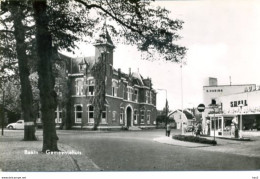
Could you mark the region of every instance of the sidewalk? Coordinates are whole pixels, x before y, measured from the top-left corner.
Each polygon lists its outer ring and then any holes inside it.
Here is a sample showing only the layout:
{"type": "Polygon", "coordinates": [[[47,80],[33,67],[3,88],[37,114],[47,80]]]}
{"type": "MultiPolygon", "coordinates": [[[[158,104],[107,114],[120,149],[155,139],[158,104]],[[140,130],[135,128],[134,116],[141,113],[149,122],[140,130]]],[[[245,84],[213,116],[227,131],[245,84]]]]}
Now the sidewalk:
{"type": "Polygon", "coordinates": [[[260,138],[258,137],[252,137],[252,141],[239,141],[235,140],[225,139],[216,138],[217,144],[218,145],[212,146],[214,145],[196,143],[192,142],[186,142],[173,139],[172,140],[172,136],[168,137],[164,136],[156,138],[153,139],[153,140],[160,143],[171,145],[184,147],[193,148],[197,150],[201,150],[215,152],[229,153],[232,154],[247,156],[252,157],[260,157],[260,138]]]}
{"type": "Polygon", "coordinates": [[[0,171],[20,171],[29,172],[33,171],[48,172],[57,171],[55,172],[66,171],[98,171],[101,169],[97,166],[88,158],[82,153],[67,145],[62,144],[58,143],[59,150],[63,152],[68,152],[67,154],[63,153],[55,154],[44,154],[40,152],[42,147],[42,137],[37,141],[21,141],[22,137],[16,136],[12,136],[7,134],[4,136],[0,136],[0,171]]]}

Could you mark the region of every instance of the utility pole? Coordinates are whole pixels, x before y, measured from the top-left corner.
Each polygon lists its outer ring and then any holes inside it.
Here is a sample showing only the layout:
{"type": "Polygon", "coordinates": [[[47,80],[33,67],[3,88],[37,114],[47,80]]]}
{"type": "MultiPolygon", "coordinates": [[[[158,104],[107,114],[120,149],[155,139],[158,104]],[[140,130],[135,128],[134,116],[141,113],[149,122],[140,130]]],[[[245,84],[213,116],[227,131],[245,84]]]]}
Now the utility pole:
{"type": "Polygon", "coordinates": [[[183,76],[182,72],[183,74],[182,69],[183,65],[183,61],[181,59],[181,66],[180,64],[181,70],[181,111],[182,109],[181,118],[181,125],[182,123],[181,128],[181,133],[183,136],[184,132],[184,127],[183,124],[184,126],[183,117],[184,119],[183,113],[184,115],[183,110],[183,76]]]}

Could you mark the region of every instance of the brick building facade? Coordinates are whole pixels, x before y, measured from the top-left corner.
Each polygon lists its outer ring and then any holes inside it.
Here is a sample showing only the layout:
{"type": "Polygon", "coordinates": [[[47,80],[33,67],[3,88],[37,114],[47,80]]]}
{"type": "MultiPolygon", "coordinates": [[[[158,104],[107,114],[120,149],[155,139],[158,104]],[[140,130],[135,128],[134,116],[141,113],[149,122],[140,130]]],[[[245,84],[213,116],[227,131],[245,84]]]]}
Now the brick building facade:
{"type": "MultiPolygon", "coordinates": [[[[95,81],[90,71],[94,64],[99,60],[105,60],[106,70],[105,89],[106,93],[105,97],[106,101],[105,108],[101,116],[101,119],[98,128],[103,129],[142,128],[150,128],[155,127],[157,114],[156,105],[156,93],[152,86],[152,82],[150,78],[145,79],[137,72],[132,73],[130,68],[128,73],[124,73],[119,69],[115,69],[113,66],[113,55],[115,47],[106,29],[104,29],[94,45],[95,47],[95,56],[91,57],[70,58],[63,55],[59,55],[66,60],[67,76],[69,81],[70,91],[70,100],[71,106],[68,113],[71,127],[74,128],[86,128],[90,129],[94,127],[94,107],[91,103],[93,96],[95,96],[95,81]]],[[[56,112],[60,114],[59,109],[56,112]]]]}

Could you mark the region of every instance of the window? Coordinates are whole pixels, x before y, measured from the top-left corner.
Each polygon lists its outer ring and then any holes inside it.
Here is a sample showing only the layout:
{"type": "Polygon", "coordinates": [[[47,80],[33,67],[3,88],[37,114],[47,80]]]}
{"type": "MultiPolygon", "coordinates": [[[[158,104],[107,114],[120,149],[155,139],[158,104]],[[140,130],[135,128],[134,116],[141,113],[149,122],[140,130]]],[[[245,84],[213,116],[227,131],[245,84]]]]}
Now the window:
{"type": "Polygon", "coordinates": [[[144,124],[145,114],[145,110],[143,109],[140,110],[141,116],[141,120],[140,118],[141,122],[140,120],[141,124],[144,124]]]}
{"type": "Polygon", "coordinates": [[[79,66],[79,71],[83,71],[84,67],[83,69],[83,64],[81,63],[77,66],[79,66]]]}
{"type": "Polygon", "coordinates": [[[122,108],[120,108],[120,124],[123,124],[124,114],[124,109],[122,108]]]}
{"type": "Polygon", "coordinates": [[[135,98],[135,102],[138,102],[138,89],[136,89],[134,90],[135,98]]]}
{"type": "Polygon", "coordinates": [[[150,102],[149,101],[149,91],[146,91],[146,103],[150,102]]]}
{"type": "Polygon", "coordinates": [[[222,118],[220,117],[214,117],[216,118],[212,118],[211,125],[211,129],[214,130],[214,128],[217,130],[222,128],[222,118]]]}
{"type": "Polygon", "coordinates": [[[147,112],[147,124],[150,124],[150,113],[152,112],[148,111],[147,112]]]}
{"type": "Polygon", "coordinates": [[[112,96],[117,96],[118,86],[118,82],[117,81],[113,81],[112,84],[112,96]]]}
{"type": "Polygon", "coordinates": [[[95,80],[93,79],[88,79],[87,82],[88,90],[87,95],[90,96],[94,96],[94,92],[95,88],[94,89],[95,85],[95,80]]]}
{"type": "Polygon", "coordinates": [[[216,100],[214,99],[212,99],[211,102],[212,105],[215,105],[216,104],[216,100]]]}
{"type": "Polygon", "coordinates": [[[76,84],[76,95],[80,95],[79,96],[83,95],[83,78],[78,78],[75,80],[76,84]]]}
{"type": "Polygon", "coordinates": [[[37,115],[37,121],[35,122],[40,123],[41,123],[41,112],[39,111],[37,115]]]}
{"type": "Polygon", "coordinates": [[[116,121],[116,111],[113,111],[112,114],[112,120],[115,121],[116,121]]]}
{"type": "Polygon", "coordinates": [[[127,97],[129,98],[126,98],[130,101],[132,101],[132,97],[133,89],[131,87],[127,87],[127,97]]]}
{"type": "Polygon", "coordinates": [[[91,104],[89,107],[88,105],[88,122],[90,123],[94,123],[94,108],[91,104]]]}
{"type": "Polygon", "coordinates": [[[62,110],[58,107],[57,106],[55,113],[55,123],[62,123],[62,110]]]}
{"type": "Polygon", "coordinates": [[[82,109],[82,105],[81,104],[79,105],[75,105],[75,123],[81,123],[82,121],[82,116],[83,110],[82,109]]]}
{"type": "Polygon", "coordinates": [[[105,114],[107,114],[106,109],[106,107],[105,107],[102,112],[101,119],[101,123],[107,123],[106,118],[107,115],[105,114]]]}
{"type": "Polygon", "coordinates": [[[152,104],[152,94],[153,94],[150,90],[150,104],[152,104]]]}
{"type": "Polygon", "coordinates": [[[138,124],[138,111],[136,110],[134,110],[134,124],[138,124]]]}

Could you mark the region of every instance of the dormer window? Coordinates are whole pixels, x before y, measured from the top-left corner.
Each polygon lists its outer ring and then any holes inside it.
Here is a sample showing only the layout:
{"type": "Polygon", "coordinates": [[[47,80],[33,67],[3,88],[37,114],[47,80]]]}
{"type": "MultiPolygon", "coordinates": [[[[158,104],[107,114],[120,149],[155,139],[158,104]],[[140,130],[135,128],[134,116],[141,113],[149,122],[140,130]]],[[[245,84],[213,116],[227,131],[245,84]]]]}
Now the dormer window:
{"type": "Polygon", "coordinates": [[[80,63],[79,66],[79,71],[83,71],[83,64],[80,63]]]}
{"type": "Polygon", "coordinates": [[[86,66],[85,62],[82,58],[82,61],[78,64],[79,70],[79,72],[82,72],[86,66]]]}

